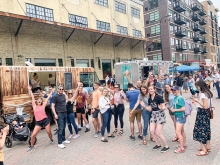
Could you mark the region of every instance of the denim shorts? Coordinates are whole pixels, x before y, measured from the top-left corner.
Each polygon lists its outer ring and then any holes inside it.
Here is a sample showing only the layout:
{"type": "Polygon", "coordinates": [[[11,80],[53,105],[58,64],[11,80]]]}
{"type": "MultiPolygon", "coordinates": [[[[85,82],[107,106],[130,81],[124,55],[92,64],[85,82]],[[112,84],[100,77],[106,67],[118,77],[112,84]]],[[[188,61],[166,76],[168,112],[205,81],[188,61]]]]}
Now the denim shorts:
{"type": "Polygon", "coordinates": [[[186,116],[175,116],[176,123],[183,124],[187,123],[186,122],[186,116]]]}

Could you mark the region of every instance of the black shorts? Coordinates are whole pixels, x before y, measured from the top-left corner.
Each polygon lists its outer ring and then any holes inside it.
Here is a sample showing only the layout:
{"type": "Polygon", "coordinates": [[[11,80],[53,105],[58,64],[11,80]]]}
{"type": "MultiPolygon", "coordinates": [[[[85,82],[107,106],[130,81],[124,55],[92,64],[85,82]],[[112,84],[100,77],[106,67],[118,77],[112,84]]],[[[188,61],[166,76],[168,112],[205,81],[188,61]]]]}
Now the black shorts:
{"type": "Polygon", "coordinates": [[[92,114],[93,118],[98,118],[98,115],[100,111],[99,110],[95,110],[92,114]]]}
{"type": "Polygon", "coordinates": [[[50,124],[50,122],[49,118],[45,118],[45,119],[38,121],[35,122],[35,124],[36,126],[45,127],[49,124],[50,124]]]}
{"type": "Polygon", "coordinates": [[[84,107],[82,108],[76,108],[76,113],[86,114],[85,113],[85,108],[84,107]]]}

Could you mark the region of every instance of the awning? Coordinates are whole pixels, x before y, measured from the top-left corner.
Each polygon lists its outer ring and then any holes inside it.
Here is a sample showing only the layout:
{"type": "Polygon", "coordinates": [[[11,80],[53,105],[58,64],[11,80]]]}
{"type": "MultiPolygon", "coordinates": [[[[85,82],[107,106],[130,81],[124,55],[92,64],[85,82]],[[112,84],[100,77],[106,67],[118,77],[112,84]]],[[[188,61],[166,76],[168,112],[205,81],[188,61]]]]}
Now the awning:
{"type": "Polygon", "coordinates": [[[52,25],[64,27],[72,29],[81,30],[90,32],[102,34],[116,36],[117,38],[117,36],[119,37],[131,39],[141,41],[146,41],[147,43],[148,39],[142,38],[138,38],[131,36],[123,35],[115,33],[110,32],[106,32],[94,29],[81,27],[77,26],[75,26],[68,24],[57,22],[52,22],[41,19],[31,17],[27,16],[21,15],[0,11],[0,16],[15,18],[22,20],[30,21],[52,25]]]}

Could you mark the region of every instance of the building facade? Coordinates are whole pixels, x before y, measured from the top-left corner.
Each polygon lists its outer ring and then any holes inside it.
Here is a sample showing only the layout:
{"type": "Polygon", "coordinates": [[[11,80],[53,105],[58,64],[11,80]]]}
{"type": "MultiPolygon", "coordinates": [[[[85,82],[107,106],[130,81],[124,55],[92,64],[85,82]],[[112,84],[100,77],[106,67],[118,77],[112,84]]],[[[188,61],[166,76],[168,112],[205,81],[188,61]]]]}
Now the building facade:
{"type": "Polygon", "coordinates": [[[147,0],[149,1],[144,0],[144,13],[145,29],[145,33],[146,37],[150,40],[157,40],[162,43],[157,43],[147,42],[146,47],[147,55],[149,59],[166,60],[171,60],[175,62],[180,62],[184,63],[196,61],[204,61],[208,52],[207,47],[207,43],[208,41],[206,37],[207,31],[205,27],[207,23],[205,17],[207,14],[201,3],[196,0],[147,0]]]}
{"type": "Polygon", "coordinates": [[[206,19],[204,20],[208,23],[205,26],[206,30],[207,28],[207,33],[205,36],[208,41],[208,42],[206,45],[209,51],[207,54],[207,59],[211,59],[214,64],[217,64],[218,62],[218,56],[217,56],[219,53],[219,32],[218,19],[218,15],[219,9],[215,7],[211,0],[207,0],[209,1],[205,1],[201,2],[205,11],[207,11],[207,15],[203,17],[206,19]]]}
{"type": "Polygon", "coordinates": [[[105,76],[114,74],[114,63],[120,61],[124,60],[141,59],[145,57],[145,37],[143,25],[143,3],[138,0],[64,0],[57,1],[51,0],[24,0],[14,1],[2,0],[0,4],[0,56],[1,65],[25,65],[25,61],[29,61],[37,66],[57,66],[94,67],[100,79],[105,78],[105,76]]]}

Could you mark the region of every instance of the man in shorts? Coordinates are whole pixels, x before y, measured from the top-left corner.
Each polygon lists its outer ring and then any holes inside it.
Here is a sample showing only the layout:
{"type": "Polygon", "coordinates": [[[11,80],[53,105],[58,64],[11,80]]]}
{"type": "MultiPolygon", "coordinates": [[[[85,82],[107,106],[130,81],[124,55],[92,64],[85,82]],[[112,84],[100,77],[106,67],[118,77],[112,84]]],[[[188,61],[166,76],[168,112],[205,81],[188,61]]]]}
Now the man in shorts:
{"type": "MultiPolygon", "coordinates": [[[[129,118],[130,123],[131,135],[129,138],[132,140],[135,140],[134,131],[134,122],[135,118],[136,118],[138,126],[138,127],[140,134],[138,137],[139,139],[143,140],[142,131],[141,117],[142,113],[141,109],[141,105],[139,105],[133,113],[130,113],[129,118]]],[[[140,95],[140,90],[136,90],[133,85],[132,83],[128,83],[128,91],[126,93],[126,101],[129,102],[129,107],[130,111],[128,112],[131,112],[135,105],[138,99],[139,93],[140,95]]]]}
{"type": "Polygon", "coordinates": [[[65,146],[64,144],[68,144],[71,143],[70,141],[66,140],[65,135],[65,130],[67,118],[66,100],[66,96],[63,93],[64,89],[62,85],[58,86],[58,90],[57,94],[53,97],[52,104],[52,110],[54,114],[55,119],[57,119],[58,123],[58,147],[62,149],[66,147],[65,146]]]}
{"type": "Polygon", "coordinates": [[[94,82],[94,91],[92,95],[92,111],[91,109],[92,117],[92,121],[94,126],[95,132],[94,137],[97,138],[98,136],[99,131],[100,133],[100,122],[98,118],[98,115],[100,111],[98,106],[99,102],[99,98],[101,97],[101,93],[99,89],[100,85],[100,83],[96,82],[94,82]]]}

